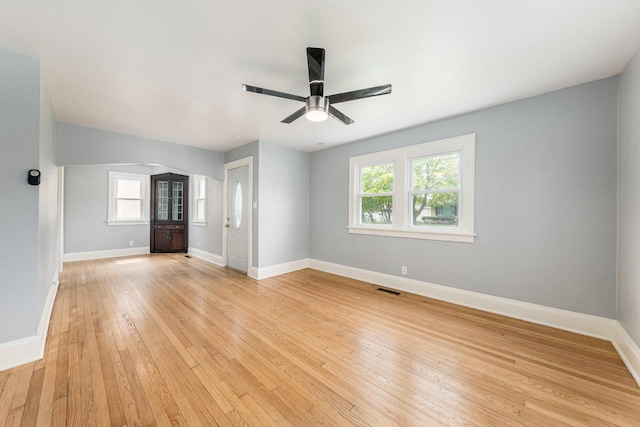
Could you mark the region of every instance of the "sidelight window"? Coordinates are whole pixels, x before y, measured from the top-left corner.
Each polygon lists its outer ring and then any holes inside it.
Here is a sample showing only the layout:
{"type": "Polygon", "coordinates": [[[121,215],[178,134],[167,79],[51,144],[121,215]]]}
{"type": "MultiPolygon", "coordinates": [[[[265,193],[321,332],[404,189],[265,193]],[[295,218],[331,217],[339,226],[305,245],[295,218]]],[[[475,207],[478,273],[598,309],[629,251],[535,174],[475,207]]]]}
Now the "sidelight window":
{"type": "Polygon", "coordinates": [[[194,175],[193,180],[194,195],[193,210],[194,213],[193,220],[194,225],[202,226],[206,226],[206,212],[207,180],[207,176],[194,175]]]}

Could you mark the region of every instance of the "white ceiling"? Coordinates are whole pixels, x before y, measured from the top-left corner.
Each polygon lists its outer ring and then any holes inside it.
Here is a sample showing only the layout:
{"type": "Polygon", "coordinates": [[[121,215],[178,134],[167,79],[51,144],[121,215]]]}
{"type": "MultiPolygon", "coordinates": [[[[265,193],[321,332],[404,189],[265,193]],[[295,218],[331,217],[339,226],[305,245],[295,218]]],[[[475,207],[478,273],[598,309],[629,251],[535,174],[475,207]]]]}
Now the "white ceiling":
{"type": "Polygon", "coordinates": [[[307,151],[315,150],[618,74],[640,45],[640,0],[406,0],[394,2],[378,0],[279,0],[275,1],[239,0],[134,0],[0,0],[0,47],[41,57],[57,120],[221,151],[258,139],[307,151]],[[242,92],[242,83],[308,96],[306,46],[326,48],[325,95],[391,83],[393,94],[340,104],[338,108],[357,122],[349,127],[333,119],[317,124],[302,118],[287,126],[279,121],[304,105],[295,101],[242,92]]]}

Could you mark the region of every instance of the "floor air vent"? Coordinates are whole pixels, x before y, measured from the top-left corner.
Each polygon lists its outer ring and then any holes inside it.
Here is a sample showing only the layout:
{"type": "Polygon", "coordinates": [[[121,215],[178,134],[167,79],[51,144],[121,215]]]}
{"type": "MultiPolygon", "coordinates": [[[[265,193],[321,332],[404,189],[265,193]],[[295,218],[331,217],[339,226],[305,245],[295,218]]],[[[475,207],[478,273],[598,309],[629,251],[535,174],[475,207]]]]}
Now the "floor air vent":
{"type": "Polygon", "coordinates": [[[395,291],[383,288],[377,288],[377,291],[379,291],[394,295],[398,296],[399,294],[400,296],[400,292],[395,291]]]}

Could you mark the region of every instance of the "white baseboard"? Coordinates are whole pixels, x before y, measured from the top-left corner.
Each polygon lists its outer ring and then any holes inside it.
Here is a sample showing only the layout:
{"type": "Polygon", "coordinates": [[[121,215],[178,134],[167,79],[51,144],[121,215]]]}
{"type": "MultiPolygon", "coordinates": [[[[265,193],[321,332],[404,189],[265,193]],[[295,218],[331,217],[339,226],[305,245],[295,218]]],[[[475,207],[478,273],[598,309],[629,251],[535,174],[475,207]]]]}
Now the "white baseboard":
{"type": "Polygon", "coordinates": [[[150,247],[138,247],[134,248],[127,248],[110,250],[94,251],[85,252],[65,253],[63,256],[63,262],[68,262],[81,261],[128,256],[143,255],[150,254],[150,247]]]}
{"type": "Polygon", "coordinates": [[[257,280],[260,280],[284,274],[306,268],[308,268],[310,260],[306,258],[298,260],[270,266],[257,268],[258,267],[249,267],[247,274],[248,276],[257,280]]]}
{"type": "Polygon", "coordinates": [[[400,290],[481,310],[569,331],[598,338],[610,340],[613,335],[615,320],[558,309],[479,293],[387,274],[312,259],[309,264],[311,268],[365,281],[379,285],[400,290]]]}
{"type": "Polygon", "coordinates": [[[621,357],[623,361],[640,387],[640,348],[632,339],[628,334],[620,323],[616,321],[612,343],[621,357]]]}
{"type": "Polygon", "coordinates": [[[59,282],[56,281],[51,284],[40,319],[37,335],[24,338],[6,343],[0,344],[0,371],[38,360],[43,357],[52,310],[58,288],[59,282]]]}
{"type": "Polygon", "coordinates": [[[196,248],[188,247],[188,254],[192,255],[196,257],[220,266],[224,267],[225,265],[221,256],[208,252],[196,248]]]}

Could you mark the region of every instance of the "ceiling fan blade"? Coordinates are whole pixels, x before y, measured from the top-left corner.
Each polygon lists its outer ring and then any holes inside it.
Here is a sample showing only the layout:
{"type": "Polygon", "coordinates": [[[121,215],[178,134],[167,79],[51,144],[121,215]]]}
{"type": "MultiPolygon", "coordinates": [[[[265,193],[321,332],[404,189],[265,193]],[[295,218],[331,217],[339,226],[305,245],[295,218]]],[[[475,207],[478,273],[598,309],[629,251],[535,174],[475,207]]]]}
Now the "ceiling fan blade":
{"type": "Polygon", "coordinates": [[[308,67],[310,87],[311,96],[323,96],[324,80],[325,56],[325,50],[321,48],[316,48],[308,47],[307,50],[308,67]]]}
{"type": "Polygon", "coordinates": [[[335,108],[333,106],[329,105],[329,115],[334,118],[342,122],[346,125],[352,124],[356,122],[335,108]]]}
{"type": "Polygon", "coordinates": [[[389,84],[380,86],[374,87],[347,92],[329,96],[327,96],[331,104],[333,104],[355,100],[370,97],[387,94],[391,93],[391,85],[389,84]]]}
{"type": "Polygon", "coordinates": [[[302,108],[298,110],[292,114],[281,121],[281,123],[285,123],[289,124],[301,117],[305,114],[305,107],[302,107],[302,108]]]}
{"type": "Polygon", "coordinates": [[[261,88],[249,85],[243,84],[242,87],[244,91],[251,92],[268,95],[276,97],[294,100],[304,102],[306,101],[306,98],[299,96],[282,92],[261,88]]]}

